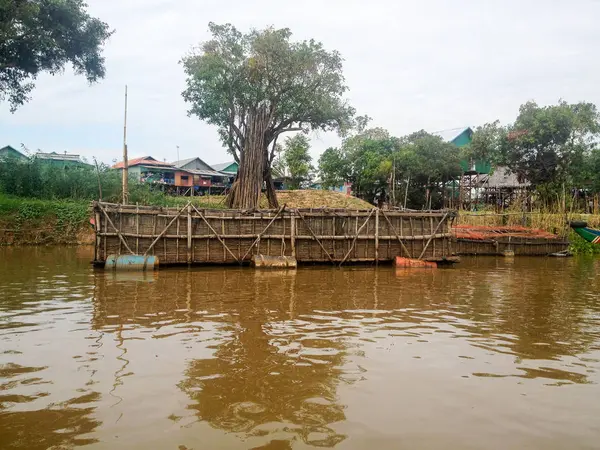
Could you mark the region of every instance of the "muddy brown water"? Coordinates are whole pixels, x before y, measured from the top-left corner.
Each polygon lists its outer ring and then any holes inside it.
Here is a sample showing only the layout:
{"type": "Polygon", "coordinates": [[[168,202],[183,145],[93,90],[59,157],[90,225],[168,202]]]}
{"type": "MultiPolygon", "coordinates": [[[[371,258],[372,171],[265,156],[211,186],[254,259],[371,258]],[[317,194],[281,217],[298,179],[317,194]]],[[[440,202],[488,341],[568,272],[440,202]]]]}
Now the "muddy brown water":
{"type": "Polygon", "coordinates": [[[320,447],[346,449],[600,449],[600,259],[466,258],[455,269],[397,271],[391,267],[305,267],[293,272],[262,272],[237,268],[184,268],[163,270],[153,274],[114,274],[94,270],[90,265],[91,248],[0,248],[0,449],[59,449],[81,447],[92,449],[300,449],[320,447]]]}

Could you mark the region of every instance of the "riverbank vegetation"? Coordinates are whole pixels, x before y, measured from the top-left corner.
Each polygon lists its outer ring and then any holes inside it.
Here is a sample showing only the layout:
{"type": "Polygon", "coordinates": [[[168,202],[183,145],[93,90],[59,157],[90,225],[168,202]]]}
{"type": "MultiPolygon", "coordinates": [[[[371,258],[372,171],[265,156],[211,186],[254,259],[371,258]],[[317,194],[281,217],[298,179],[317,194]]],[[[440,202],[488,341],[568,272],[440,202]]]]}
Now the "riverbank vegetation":
{"type": "MultiPolygon", "coordinates": [[[[369,119],[357,120],[358,126],[342,143],[340,147],[327,149],[321,156],[318,164],[321,181],[324,187],[338,186],[345,182],[351,183],[354,194],[372,203],[382,197],[394,206],[416,209],[439,208],[450,205],[464,208],[459,193],[476,199],[468,204],[470,208],[485,208],[484,199],[477,199],[477,185],[467,189],[459,183],[466,169],[478,162],[492,170],[503,168],[509,174],[515,175],[521,184],[520,197],[516,202],[530,211],[539,210],[552,213],[583,212],[593,203],[597,206],[600,189],[600,119],[596,106],[590,103],[569,104],[562,101],[555,105],[540,106],[530,101],[521,106],[514,122],[506,125],[495,122],[475,128],[471,143],[458,147],[424,131],[420,131],[401,137],[395,137],[383,128],[367,128],[369,119]]],[[[512,205],[504,203],[491,205],[503,209],[512,205]]]]}

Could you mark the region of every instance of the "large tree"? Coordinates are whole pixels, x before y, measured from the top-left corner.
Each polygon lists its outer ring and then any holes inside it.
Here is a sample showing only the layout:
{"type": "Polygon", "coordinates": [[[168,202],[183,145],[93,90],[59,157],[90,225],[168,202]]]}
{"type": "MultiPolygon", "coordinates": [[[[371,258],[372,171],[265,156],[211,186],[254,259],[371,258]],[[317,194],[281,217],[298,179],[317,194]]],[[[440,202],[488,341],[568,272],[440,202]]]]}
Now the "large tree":
{"type": "Polygon", "coordinates": [[[34,86],[33,82],[41,72],[57,73],[62,71],[67,64],[71,63],[76,74],[85,75],[90,84],[105,76],[104,59],[101,52],[103,45],[112,33],[107,24],[89,15],[86,10],[87,4],[80,0],[0,0],[0,101],[9,100],[12,111],[27,101],[34,86]]]}
{"type": "Polygon", "coordinates": [[[228,205],[235,208],[254,209],[258,206],[262,186],[265,181],[270,206],[278,207],[272,181],[271,167],[275,154],[277,138],[283,133],[292,131],[329,130],[345,130],[355,112],[342,97],[347,88],[342,73],[342,58],[338,52],[325,50],[322,44],[313,40],[292,43],[290,30],[269,28],[244,34],[230,24],[222,25],[210,23],[209,28],[213,37],[181,60],[187,76],[187,87],[182,96],[190,105],[189,113],[218,127],[221,139],[240,166],[237,178],[228,197],[228,205]]]}

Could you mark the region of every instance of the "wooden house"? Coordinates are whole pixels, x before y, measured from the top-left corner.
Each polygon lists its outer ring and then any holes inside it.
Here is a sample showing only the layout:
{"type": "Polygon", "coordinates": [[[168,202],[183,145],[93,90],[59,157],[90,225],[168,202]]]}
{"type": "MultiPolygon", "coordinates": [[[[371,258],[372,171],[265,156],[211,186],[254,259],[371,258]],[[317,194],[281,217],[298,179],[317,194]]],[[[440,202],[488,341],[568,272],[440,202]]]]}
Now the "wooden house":
{"type": "MultiPolygon", "coordinates": [[[[128,171],[130,177],[134,177],[141,182],[147,182],[175,186],[175,176],[176,168],[170,163],[159,161],[150,156],[139,157],[128,161],[128,171]]],[[[113,169],[119,170],[123,170],[123,162],[119,162],[113,166],[113,169]]]]}
{"type": "Polygon", "coordinates": [[[185,187],[193,187],[196,192],[203,193],[214,193],[221,192],[229,186],[232,180],[233,176],[219,172],[198,157],[172,162],[173,166],[180,170],[175,175],[175,185],[185,187]]]}

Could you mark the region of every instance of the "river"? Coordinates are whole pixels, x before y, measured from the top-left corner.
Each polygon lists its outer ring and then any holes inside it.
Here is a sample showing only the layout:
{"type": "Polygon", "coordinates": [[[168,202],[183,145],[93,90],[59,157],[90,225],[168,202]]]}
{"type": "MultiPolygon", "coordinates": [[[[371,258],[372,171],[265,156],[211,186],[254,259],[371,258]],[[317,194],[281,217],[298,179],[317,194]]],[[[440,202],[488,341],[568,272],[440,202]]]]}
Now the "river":
{"type": "Polygon", "coordinates": [[[589,449],[600,448],[600,259],[578,258],[465,258],[456,268],[432,270],[396,270],[392,267],[303,267],[291,272],[262,272],[247,268],[167,268],[151,274],[109,273],[91,268],[92,248],[0,248],[0,449],[60,449],[82,447],[93,449],[303,449],[320,447],[342,449],[589,449]]]}

